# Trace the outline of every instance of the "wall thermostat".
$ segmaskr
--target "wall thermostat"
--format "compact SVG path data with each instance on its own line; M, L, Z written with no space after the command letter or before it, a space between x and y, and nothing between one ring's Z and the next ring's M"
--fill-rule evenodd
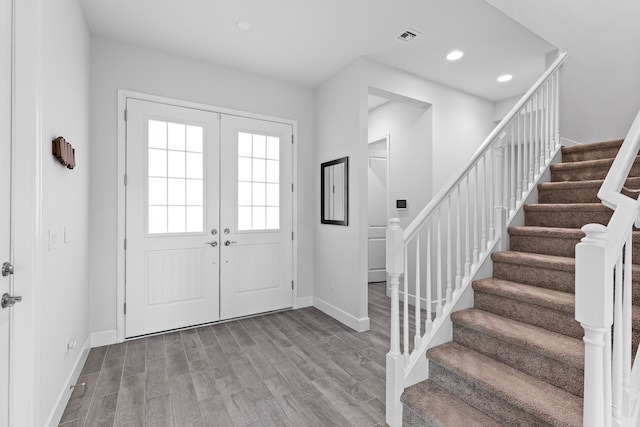
M406 210L407 208L407 200L405 199L398 199L400 200L396 200L396 209L402 210Z

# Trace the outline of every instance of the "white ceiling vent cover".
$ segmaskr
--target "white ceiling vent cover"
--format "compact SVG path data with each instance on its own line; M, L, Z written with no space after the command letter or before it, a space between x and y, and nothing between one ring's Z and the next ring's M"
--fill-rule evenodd
M421 35L421 33L415 30L411 29L407 29L397 36L396 35L396 40L397 40L404 43L408 43L414 40Z

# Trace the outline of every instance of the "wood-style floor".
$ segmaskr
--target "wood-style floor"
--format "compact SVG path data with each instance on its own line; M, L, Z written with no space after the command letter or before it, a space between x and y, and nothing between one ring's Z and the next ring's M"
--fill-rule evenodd
M385 357L389 347L389 299L385 296L384 284L369 284L369 303L370 331L357 333L314 308L293 310L140 339L119 344L92 349L80 377L79 383L86 383L85 390L75 389L66 407L60 425L66 427L95 426L279 426L370 426L385 425L384 405L385 397Z

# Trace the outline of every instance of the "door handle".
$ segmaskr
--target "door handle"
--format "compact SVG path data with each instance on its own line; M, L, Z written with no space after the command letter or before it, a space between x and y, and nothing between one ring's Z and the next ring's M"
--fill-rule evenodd
M225 246L229 246L233 244L234 244L238 243L236 241L232 241L226 240L224 243Z
M22 301L22 296L11 296L7 293L6 293L2 295L0 304L2 308L8 308L13 306L17 303Z
M209 245L212 247L216 247L218 244L218 242L217 241L213 241L211 242L207 242L204 244Z
M9 262L3 262L1 272L2 276L14 275L14 266Z

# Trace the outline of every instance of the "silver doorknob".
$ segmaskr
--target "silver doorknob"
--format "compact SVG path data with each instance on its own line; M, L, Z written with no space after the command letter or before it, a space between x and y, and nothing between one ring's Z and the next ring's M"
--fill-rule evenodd
M7 293L6 293L2 295L0 304L2 308L8 308L13 306L17 303L22 301L22 296L11 296Z
M6 276L14 274L14 267L11 263L7 262L2 263L2 267L1 272L2 276Z
M226 240L224 243L225 246L229 246L233 244L234 244L238 243L236 241L232 241Z
M217 241L213 241L211 242L207 242L204 244L209 245L212 247L216 247L218 244L218 242Z

